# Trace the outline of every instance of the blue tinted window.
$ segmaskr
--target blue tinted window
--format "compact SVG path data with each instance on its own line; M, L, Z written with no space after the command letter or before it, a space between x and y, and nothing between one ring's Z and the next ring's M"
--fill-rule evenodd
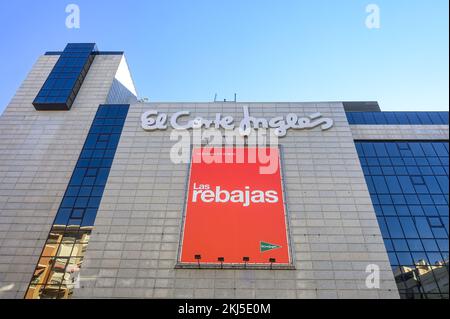
M392 239L393 246L395 251L409 251L409 246L408 248L407 242L406 240L398 239L394 239L393 241Z
M400 221L405 235L405 238L419 238L419 236L412 218L406 217L400 217Z
M368 166L363 170L365 175L380 227L394 272L398 274L402 272L409 275L416 265L423 265L427 263L433 265L437 262L448 265L448 201L449 195L448 142L389 142L356 142L361 163ZM440 278L429 291L423 291L417 296L411 293L411 282L405 283L400 277L396 277L401 295L406 298L447 297L447 292L442 287L442 280L448 280L448 270L447 277L442 277L442 269L435 274L429 273L428 278ZM376 116L376 122L381 122L380 117L384 117L386 121L405 121L405 119L422 124L441 121L440 117L408 113L406 117L391 113Z
M82 55L74 55L69 43L56 63L33 103L37 110L70 110L74 99L77 94L92 63L96 49L95 44L86 44L85 46L77 48Z
M52 276L42 276L42 264L48 264L48 257L58 261L59 270L63 276L69 278L73 273L75 266L78 272L83 263L84 255L101 201L104 188L106 184L116 149L113 144L110 149L109 158L105 160L98 154L87 152L91 148L96 149L102 143L109 140L112 136L97 136L94 131L100 126L106 125L113 126L116 132L113 139L118 141L130 105L100 105L75 168L55 218L48 238L30 284L30 289L36 289L35 283L39 282L38 290L41 296L53 298L67 298L69 289L73 289L73 282L68 280L56 286ZM69 260L71 265L71 269L65 269ZM120 120L107 123L104 119ZM99 155L95 160L87 157ZM81 246L84 249L73 249Z
M359 125L430 125L448 125L449 123L448 112L346 112L349 124Z
M391 194L401 194L402 192L401 186L400 185L396 176L386 176L385 179L388 186L389 192Z
M413 251L423 251L424 249L424 248L420 239L408 239L408 245L410 250Z
M398 218L396 217L388 217L384 220L386 220L387 226L389 230L390 236L392 238L405 238Z
M99 207L104 188L106 184L117 144L113 144L108 154L109 161L104 161L104 151L95 151L99 144L104 144L104 140L112 140L117 143L120 138L120 133L123 127L124 119L127 117L128 105L100 105L90 130L87 137L79 159L68 186L57 215L56 220L61 224L75 221L74 216L69 220L67 217L67 208L76 207L77 211L89 209L89 216L84 220L83 225L87 226L89 221L94 222L96 211ZM104 119L117 119L121 120L122 126L118 125L118 134L98 134L94 132L99 128L106 126ZM120 112L115 111L120 109ZM77 212L76 216L80 215Z

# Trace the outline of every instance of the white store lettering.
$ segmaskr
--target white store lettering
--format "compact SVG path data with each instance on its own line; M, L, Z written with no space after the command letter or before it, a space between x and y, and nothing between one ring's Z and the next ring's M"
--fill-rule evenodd
M279 116L268 120L263 118L257 118L250 116L250 114L248 106L243 106L243 110L244 116L239 125L239 135L246 136L250 135L252 129L275 129L274 134L279 137L284 137L289 129L299 130L312 129L320 126L322 130L328 130L334 125L334 121L329 118L323 118L321 113L315 113L305 117L299 118L296 114L290 113L285 116ZM190 116L190 111L182 111L175 113L169 118L167 114L152 110L142 114L141 119L141 127L146 131L164 130L168 128L168 119L172 129L179 130L198 129L203 128L207 129L212 128L230 130L235 129L234 118L231 116L224 117L218 112L213 120L208 120L201 117L197 117L191 120L187 120L183 121L182 118Z

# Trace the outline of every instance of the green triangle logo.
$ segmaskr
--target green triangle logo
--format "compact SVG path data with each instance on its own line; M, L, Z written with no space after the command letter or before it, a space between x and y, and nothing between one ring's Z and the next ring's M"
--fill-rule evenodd
M275 249L281 248L281 246L261 241L260 244L260 252L264 252Z

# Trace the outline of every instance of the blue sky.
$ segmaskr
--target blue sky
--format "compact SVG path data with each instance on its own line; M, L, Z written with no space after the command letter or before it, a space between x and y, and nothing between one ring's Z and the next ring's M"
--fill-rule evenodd
M39 0L0 1L0 37L2 41L0 60L2 75L0 90L0 113L5 108L38 57L47 50L62 50L67 42L96 42L100 50L124 50L139 94L153 101L212 101L216 92L220 98L232 99L235 92L239 101L323 101L378 100L383 110L447 110L449 105L448 88L449 83L448 0L298 0L286 1L244 0L138 1L75 0L69 1ZM81 13L81 29L67 29L65 6L70 3L79 5ZM368 29L365 24L367 14L364 8L371 3L377 4L381 11L380 29Z

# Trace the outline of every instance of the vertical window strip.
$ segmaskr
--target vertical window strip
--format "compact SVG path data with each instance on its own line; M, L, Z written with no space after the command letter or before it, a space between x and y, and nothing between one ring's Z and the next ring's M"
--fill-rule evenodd
M34 272L29 286L25 295L25 299L66 299L71 298L74 289L79 282L78 277L93 228L96 217L125 121L128 113L129 105L100 105L94 119L82 150L52 226L48 237Z
M70 109L95 57L96 46L94 43L88 44L77 44L73 43L67 45L65 49L60 56L41 89L33 102L36 110L68 110Z

